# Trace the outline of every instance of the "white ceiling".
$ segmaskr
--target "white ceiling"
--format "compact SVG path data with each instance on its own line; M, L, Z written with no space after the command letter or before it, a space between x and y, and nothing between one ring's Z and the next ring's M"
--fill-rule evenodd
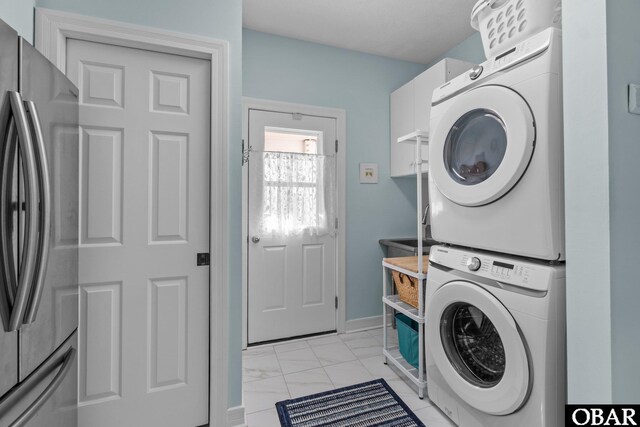
M471 9L477 0L244 0L243 26L250 29L317 43L426 64L430 63L439 56L471 35L474 31L469 25Z

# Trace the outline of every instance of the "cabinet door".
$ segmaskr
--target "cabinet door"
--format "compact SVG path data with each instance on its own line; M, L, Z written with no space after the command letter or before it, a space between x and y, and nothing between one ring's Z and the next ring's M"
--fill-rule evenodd
M474 66L470 63L450 58L445 58L425 71L414 79L414 105L416 130L430 131L430 114L432 103L432 99L434 90L450 80L458 76Z
M390 153L390 171L391 177L403 177L415 175L414 165L415 161L415 146L411 144L397 144L397 138L419 130L428 132L430 128L430 116L433 91L438 87L472 67L471 63L449 58L445 58L425 71L414 79L391 94L391 130ZM422 147L423 173L428 172L428 145Z
M398 137L403 136L415 131L414 92L414 81L411 81L393 92L390 97L390 175L393 177L412 175L414 158L412 146L409 144L397 144Z
M434 89L442 85L445 81L447 63L446 59L439 62L418 76L414 80L414 109L416 130L429 131L429 126L431 106L431 102Z
M435 89L445 83L447 72L447 59L444 59L433 66L418 76L414 80L414 119L417 130L429 131L430 127L430 117L432 96ZM422 160L428 160L428 145L422 146ZM422 170L425 174L428 170L428 162L423 162ZM415 147L411 146L411 155Z

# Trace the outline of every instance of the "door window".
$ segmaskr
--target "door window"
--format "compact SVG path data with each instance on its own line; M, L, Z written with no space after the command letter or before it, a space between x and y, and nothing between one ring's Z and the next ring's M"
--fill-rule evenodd
M443 313L441 324L441 338L445 352L449 360L462 377L472 384L484 388L494 387L501 380L504 374L506 363L505 352L502 340L490 319L479 308L467 303L460 303L449 306Z
M477 109L467 113L457 120L449 132L444 147L444 157L445 167L450 177L458 183L468 186L479 184L493 175L503 161L507 147L507 137L504 121L495 113L486 109Z
M304 154L319 154L319 142L322 146L323 133L316 131L308 131L304 132L299 130L291 130L267 127L266 126L264 134L264 151L273 152L280 152Z
M265 152L257 152L254 160L255 175L258 179L252 187L252 191L261 192L261 216L259 220L259 233L283 236L304 234L319 235L330 233L332 229L330 219L336 215L333 211L335 186L333 169L335 168L333 156L319 154L323 141L323 132L280 129L266 127L264 135Z

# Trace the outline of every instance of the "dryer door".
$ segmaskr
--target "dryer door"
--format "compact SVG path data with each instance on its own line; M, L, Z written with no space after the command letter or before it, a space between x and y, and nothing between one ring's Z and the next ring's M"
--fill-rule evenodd
M526 402L530 388L530 364L525 342L514 319L506 308L491 294L476 284L460 281L455 281L444 285L433 294L429 306L427 322L428 331L426 345L430 346L435 364L448 384L459 397L473 407L485 413L495 415L505 415L515 412Z
M430 138L430 172L435 184L442 194L455 203L464 206L480 206L488 204L500 198L515 186L524 173L531 159L535 142L535 126L533 114L524 99L513 90L500 86L482 86L457 96L450 106L436 122Z

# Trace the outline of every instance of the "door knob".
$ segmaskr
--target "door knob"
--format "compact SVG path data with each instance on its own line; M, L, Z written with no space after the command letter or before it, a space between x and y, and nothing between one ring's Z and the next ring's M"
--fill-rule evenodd
M258 243L260 240L260 238L256 236L253 236L251 239L253 243Z

